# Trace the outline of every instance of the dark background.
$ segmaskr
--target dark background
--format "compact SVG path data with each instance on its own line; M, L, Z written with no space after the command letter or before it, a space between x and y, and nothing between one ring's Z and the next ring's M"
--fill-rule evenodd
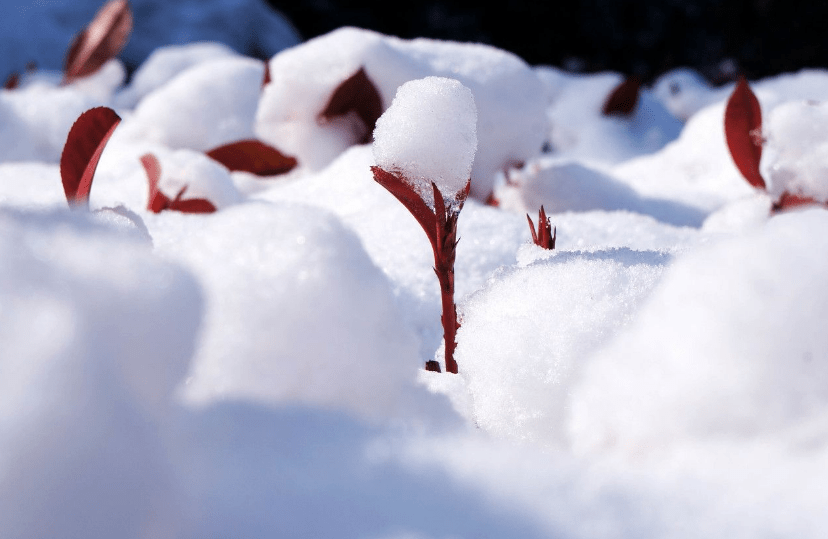
M342 26L357 26L405 38L424 37L486 43L511 51L533 65L545 64L586 72L609 70L638 75L647 82L672 67L687 66L696 68L714 82L724 82L741 74L755 78L811 67L828 67L828 3L781 0L570 0L558 3L540 0L503 0L494 8L484 8L479 0L436 0L414 4L372 0L267 0L290 19L306 40Z

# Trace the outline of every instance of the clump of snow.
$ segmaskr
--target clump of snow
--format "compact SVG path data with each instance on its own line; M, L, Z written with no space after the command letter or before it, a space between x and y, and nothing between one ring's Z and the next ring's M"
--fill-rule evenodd
M607 173L569 158L542 158L528 162L522 169L512 169L507 172L508 179L496 188L495 195L504 207L522 212L536 212L542 205L548 213L579 212L595 210L625 210L650 215L663 222L683 226L700 226L705 215L702 210L674 201L652 197L644 197L627 185Z
M675 116L682 121L686 121L705 106L715 102L725 100L733 88L732 84L715 90L710 83L696 70L689 68L677 68L663 74L653 83L652 92L654 97L660 102Z
M159 251L188 265L204 285L208 304L205 325L185 395L199 403L218 399L241 398L271 402L313 403L326 407L343 407L366 418L375 419L406 412L401 407L414 391L410 381L419 365L415 336L397 310L390 285L363 250L357 238L334 217L319 208L284 204L251 203L226 209L206 217L166 213L147 221Z
M254 138L253 126L264 74L264 65L258 60L241 57L228 57L200 63L186 70L142 99L131 116L125 119L119 130L122 137L163 144L173 148L185 148L207 151L221 145L238 140Z
M38 83L12 91L0 90L0 158L0 162L11 161L42 161L58 163L70 128L79 116L86 110L106 103L79 91L72 86L57 87L51 83Z
M408 82L399 87L393 103L378 120L374 135L373 153L377 164L382 169L399 173L413 184L425 199L434 183L447 200L453 199L468 183L477 146L477 113L473 95L469 89L456 80L438 77L429 77Z
M766 141L765 147L767 154L763 161L763 168L768 172L767 177L770 181L769 191L774 199L786 192L809 197L821 202L828 201L828 102L794 101L777 106L770 113L763 130Z
M629 116L606 116L602 114L604 104L611 93L624 79L617 73L581 74L569 74L546 67L539 71L546 88L549 129L547 136L551 151L559 156L574 158L587 162L614 164L642 155L655 152L679 136L683 125L656 100L648 89L641 87L636 107Z
M273 82L265 88L257 117L257 133L259 137L292 155L296 155L301 163L316 170L325 166L346 148L359 140L366 128L355 118L343 117L320 123L319 116L338 85L362 68L379 92L384 109L389 106L399 86L408 81L430 76L455 78L472 91L478 113L478 151L472 170L472 195L483 201L490 194L496 171L539 154L546 136L547 124L544 116L545 102L542 84L529 66L513 54L489 46L423 39L404 40L354 28L341 28L278 54L269 61Z
M473 403L474 423L498 437L560 445L565 440L564 423L572 381L583 366L581 359L609 340L628 323L639 304L658 280L670 256L656 252L639 252L623 249L589 252L549 252L528 244L525 248L547 254L526 265L498 272L485 289L475 294L461 306L462 325L459 331L456 357Z
M124 83L126 79L126 71L122 62L118 58L113 58L103 64L98 71L90 75L76 79L71 84L72 88L93 98L104 103L111 103L116 92Z
M641 194L646 196L671 199L708 211L716 210L728 202L751 195L754 191L741 175L733 162L725 141L723 122L724 116L724 102L718 102L701 110L688 120L679 138L655 153L638 157L619 164L612 169L613 176L628 184Z
M134 108L146 95L159 88L184 71L200 63L233 56L238 54L227 45L216 42L202 42L180 45L172 45L155 49L133 74L129 86L123 89L115 98L115 105L120 108Z
M148 527L173 525L166 537L178 536L181 511L165 450L158 437L159 424L171 413L174 388L185 375L201 316L202 299L194 280L178 267L153 257L145 244L93 223L86 213L27 213L5 209L0 210L0 383L0 440L0 467L0 536L12 539L59 537L141 537Z
M581 450L638 452L658 449L691 440L747 440L757 436L769 436L817 420L824 437L827 396L824 381L828 375L828 338L822 326L828 314L828 288L825 284L825 253L828 248L828 213L821 209L796 212L774 217L758 230L741 237L728 238L677 259L630 329L591 362L574 392L570 428L575 446Z

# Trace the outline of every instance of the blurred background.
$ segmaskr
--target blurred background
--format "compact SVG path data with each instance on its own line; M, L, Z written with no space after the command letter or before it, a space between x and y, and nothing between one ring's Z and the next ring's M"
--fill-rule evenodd
M637 75L647 82L671 68L682 66L694 67L715 83L724 82L743 74L752 79L812 67L828 67L828 40L826 34L828 3L784 0L570 0L566 2L548 2L533 0L510 0L498 4L496 8L484 8L482 2L467 0L436 0L410 4L375 0L268 0L270 4L288 17L305 40L345 25L362 27L405 38L423 37L487 43L514 52L533 65L545 64L586 72L610 70Z

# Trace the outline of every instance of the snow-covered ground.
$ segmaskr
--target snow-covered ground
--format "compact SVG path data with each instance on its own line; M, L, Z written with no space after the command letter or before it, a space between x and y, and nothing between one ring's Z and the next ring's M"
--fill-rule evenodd
M762 174L770 183L766 194L747 185L729 156L723 129L724 105L733 87L711 88L690 69L668 73L642 92L630 116L600 113L621 74L572 74L547 66L531 67L512 54L489 46L393 38L348 27L299 45L288 24L253 1L198 2L199 7L135 0L134 48L124 52L141 65L128 82L119 59L89 77L61 87L59 69L65 44L99 6L88 1L68 18L69 2L7 3L18 19L2 18L3 70L21 70L30 59L41 65L13 90L0 90L0 537L109 539L330 537L383 539L510 538L823 538L828 518L828 212L820 205L771 215L772 204L783 188L826 202L828 70L809 70L752 82L765 116ZM405 207L372 178L375 155L384 167L398 166L454 191L470 169L471 195L460 213L455 275L458 308L457 375L424 371L424 362L443 358L440 294L429 239ZM68 209L58 166L68 131L81 112L103 104L124 118L103 152L91 191L90 211ZM327 118L322 114L337 86L361 68L387 110L403 84L418 79L378 124L376 147L363 143L367 125L355 111ZM298 168L268 178L228 170L203 153L221 144L255 137L298 159ZM162 164L161 190L171 198L186 184L188 196L209 199L219 210L210 214L147 211L148 181L139 158L151 151ZM236 9L239 24L272 25L270 51L270 83L262 87L265 64L241 55L222 14ZM535 219L542 204L557 228L557 249L550 252L531 244L526 214ZM197 31L188 34L161 6L178 5ZM191 39L223 39L225 43L182 43ZM169 25L141 21L149 12Z

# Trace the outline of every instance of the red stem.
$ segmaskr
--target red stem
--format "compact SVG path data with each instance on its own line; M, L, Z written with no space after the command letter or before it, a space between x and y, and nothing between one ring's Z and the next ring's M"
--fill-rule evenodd
M456 306L454 300L454 276L453 269L448 272L442 272L435 269L441 288L441 293L442 311L441 320L444 332L445 350L445 359L446 371L454 374L458 374L458 365L454 358L454 353L456 346L456 333L459 326L457 321Z

